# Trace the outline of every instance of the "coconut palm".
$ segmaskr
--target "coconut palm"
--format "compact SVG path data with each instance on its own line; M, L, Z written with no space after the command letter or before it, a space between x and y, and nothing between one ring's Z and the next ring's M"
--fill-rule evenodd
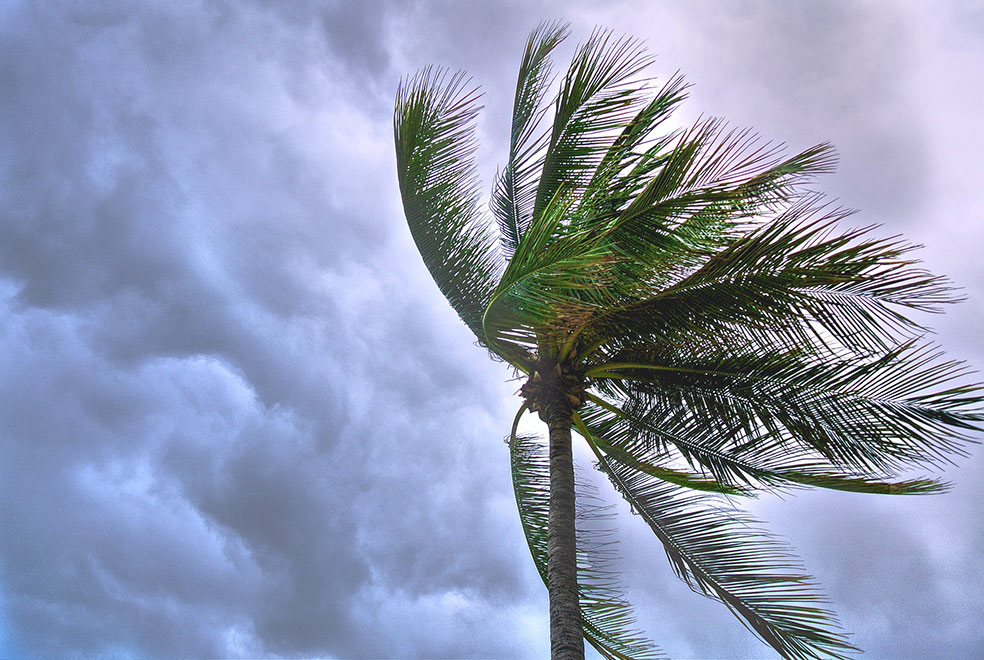
M962 449L982 421L980 389L964 382L964 366L943 359L908 313L936 310L956 298L947 281L917 268L904 241L874 237L871 229L840 229L847 212L828 203L809 183L834 165L831 148L824 143L795 155L714 119L702 119L689 128L666 129L672 110L686 97L686 86L678 75L659 87L642 75L651 60L638 42L597 30L578 50L557 87L549 121L550 54L567 35L566 26L545 23L531 33L520 67L506 165L496 177L489 216L481 206L473 157L479 96L463 75L428 68L400 83L394 119L399 183L410 231L435 282L483 347L526 379L508 443L519 514L535 564L549 591L552 657L583 657L583 638L607 658L657 657L660 650L640 636L614 574L606 510L574 474L570 434L576 430L596 458L596 466L660 540L675 574L696 591L724 603L752 632L786 658L841 657L854 651L818 592L785 547L732 505L740 496L808 487L891 494L934 493L947 485L910 474L913 468L936 470ZM548 443L518 432L520 416L533 411L548 425Z

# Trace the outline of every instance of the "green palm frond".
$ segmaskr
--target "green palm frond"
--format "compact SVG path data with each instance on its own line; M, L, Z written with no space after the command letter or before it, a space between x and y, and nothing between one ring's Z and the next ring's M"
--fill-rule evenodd
M582 207L604 217L621 208L645 185L652 173L666 158L665 150L673 138L673 133L654 138L653 133L671 114L677 105L685 99L687 86L681 75L674 75L622 130L620 135L613 141L592 175L583 195Z
M578 50L563 81L555 104L553 125L537 191L533 213L534 217L540 214L561 190L571 190L580 195L617 136L645 104L645 85L639 82L638 75L653 61L639 41L627 38L615 38L610 31L596 30Z
M584 635L603 657L615 660L658 658L663 656L656 646L641 636L635 628L635 617L612 568L614 541L604 525L605 508L593 505L585 485L582 481L579 485L577 542L579 597ZM535 565L545 585L547 581L547 552L549 497L549 462L545 445L535 437L517 434L515 424L509 442L514 491L521 521Z
M626 208L618 209L619 194L613 190L597 197L613 205L609 207L589 196L599 194L589 187L588 196L579 198L573 189L561 189L539 218L508 266L499 290L515 287L519 281L537 292L521 305L523 311L550 310L530 320L527 336L542 333L564 338L568 351L575 343L592 347L623 335L626 342L639 335L639 326L653 316L649 308L661 305L662 289L684 279L750 230L749 215L776 206L798 179L824 171L829 165L829 150L823 145L782 161L778 148L755 148L753 139L743 132L718 138L719 124L709 121L683 143L691 159L682 158L677 151L646 174L651 180ZM653 122L679 96L680 86L670 85L664 96L645 110ZM639 188L633 170L607 184ZM603 181L612 176L604 159L594 177ZM548 283L536 281L546 267L555 274ZM620 147L617 139L608 152L617 152Z
M507 259L511 257L531 221L540 171L543 165L547 133L537 133L539 125L546 110L542 105L550 80L550 53L568 34L568 26L557 23L543 23L534 30L529 37L519 73L513 111L508 162L496 181L492 199L492 208L499 223L502 250Z
M755 451L744 450L732 440L747 431L742 423L728 427L722 419L712 424L702 422L682 409L671 410L633 405L631 409L621 408L593 395L588 395L588 405L579 413L586 432L592 436L593 443L611 459L669 482L695 489L732 494L752 494L758 489L784 489L794 487L820 487L851 492L894 495L939 493L948 490L948 484L926 478L890 480L883 475L855 470L845 472L814 452L779 442ZM701 471L696 484L639 467L622 456L627 456L644 464L664 464L680 458ZM717 489L706 485L707 480L718 485ZM764 438L759 444L765 445L769 440Z
M681 490L658 479L619 464L598 453L598 465L634 510L648 524L662 544L676 574L694 590L724 603L759 637L786 658L846 657L845 653L856 651L837 630L838 625L835 616L823 606L824 598L818 594L810 579L782 545L760 530L750 517L733 509L724 509L709 497Z
M483 322L485 334L490 344L509 360L512 355L526 355L539 349L544 327L556 326L591 313L605 303L604 283L616 284L609 276L613 259L606 249L589 245L590 236L563 224L571 207L570 200L564 201L557 198L532 224L513 259L507 266L485 312Z
M492 225L478 208L477 178L473 158L475 146L473 121L478 110L476 91L467 88L468 82L461 73L450 75L438 69L427 69L402 82L398 90L394 120L398 179L409 227L425 264L445 297L481 342L485 343L481 319L501 270Z
M618 216L616 226L637 232L647 229L665 233L676 227L680 222L707 209L735 220L746 218L790 199L797 185L815 175L830 171L833 163L833 152L828 145L820 145L787 159L782 159L783 147L764 142L749 130L727 130L723 120L709 119L701 121L680 136L675 144L668 145L658 168Z
M611 419L605 419L607 410L590 406L586 415L573 413L573 422L576 429L593 450L602 452L611 460L616 461L627 467L676 485L698 490L731 495L752 495L754 491L739 485L731 485L728 481L675 469L666 465L673 459L670 453L647 450L639 446L634 437L625 438L623 434L613 435L611 429L613 425ZM589 394L588 401L599 399ZM608 438L619 438L615 442Z
M594 338L593 347L631 345L677 337L716 337L737 332L766 332L780 344L817 347L842 346L855 351L879 351L924 332L904 311L939 312L941 305L958 300L947 280L919 269L909 255L914 248L896 239L882 240L869 238L870 228L837 233L834 226L847 212L827 209L819 196L811 195L801 199L777 217L740 236L714 253L680 247L669 254L678 271L677 281L666 282L646 298L613 306L587 324L583 339Z
M716 349L703 353L693 347L600 366L586 372L599 380L599 387L620 391L625 399L647 406L664 418L676 417L696 428L711 425L709 432L733 428L730 444L742 453L765 457L772 453L809 452L837 467L868 473L893 474L910 467L938 467L952 456L964 455L969 433L984 421L979 409L982 400L975 385L949 386L968 372L956 361L939 361L940 354L931 347L909 343L870 359L820 359L794 351L777 352Z

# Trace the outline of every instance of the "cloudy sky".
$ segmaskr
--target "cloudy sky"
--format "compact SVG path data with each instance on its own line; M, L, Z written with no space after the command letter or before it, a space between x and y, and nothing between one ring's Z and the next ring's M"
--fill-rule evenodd
M964 287L969 301L930 321L951 355L982 367L984 200L981 159L984 148L984 10L975 0L920 2L607 2L327 2L304 1L90 2L0 1L0 657L545 657L547 596L532 566L515 511L503 439L517 404L509 372L490 362L432 284L408 235L397 192L391 130L391 105L399 77L431 63L468 70L486 92L479 162L487 183L503 158L515 72L527 32L542 19L569 19L573 36L561 59L598 24L641 37L658 56L652 73L664 77L680 69L695 86L680 116L719 115L798 149L829 139L839 148L840 168L822 187L861 213L856 219L926 244L923 260ZM846 629L869 658L976 658L984 654L984 450L947 472L956 487L947 495L914 500L819 492L756 502L755 511L794 546L825 587ZM770 656L721 605L692 594L671 576L662 551L638 518L620 515L624 574L644 628L674 658Z

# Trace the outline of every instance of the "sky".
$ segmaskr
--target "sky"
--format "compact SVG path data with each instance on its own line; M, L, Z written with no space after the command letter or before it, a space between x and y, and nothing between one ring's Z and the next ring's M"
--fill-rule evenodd
M573 33L556 66L598 25L643 39L657 58L651 73L663 79L679 69L694 86L679 120L718 115L796 150L829 140L838 148L840 166L819 187L860 213L852 219L927 245L919 254L929 269L953 278L968 300L927 321L951 356L982 368L984 200L980 154L984 153L984 7L972 0L788 3L775 0L627 2L317 2L310 0L150 2L0 1L0 657L97 657L539 658L547 655L547 600L523 539L512 495L505 436L518 402L511 372L489 360L431 282L406 228L396 183L391 114L399 78L431 63L468 71L485 92L478 159L486 190L504 157L516 71L528 32L543 19L568 20ZM897 499L820 491L757 500L751 509L797 550L866 658L978 658L984 654L984 451L979 447L944 475L955 485L948 495ZM695 595L673 577L659 543L615 495L601 488L618 513L623 576L643 628L671 658L772 657L720 604Z

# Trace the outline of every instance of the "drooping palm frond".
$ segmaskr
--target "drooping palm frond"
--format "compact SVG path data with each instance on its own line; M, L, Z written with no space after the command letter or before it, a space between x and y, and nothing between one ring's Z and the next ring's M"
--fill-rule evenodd
M613 461L598 451L598 465L634 510L650 527L663 545L674 572L694 590L724 603L761 639L787 658L848 657L844 654L857 650L837 630L838 625L833 613L823 607L824 599L784 546L762 531L750 517L736 510L725 510L707 497L681 490L671 484Z
M477 179L473 157L475 146L473 121L478 111L476 90L467 88L468 81L461 73L449 74L437 69L427 69L402 82L398 90L394 120L398 179L408 224L424 262L441 291L481 343L485 343L481 319L501 270L491 223L478 208Z
M669 466L675 457L662 446L646 446L634 435L627 434L628 425L618 423L628 415L588 392L586 396L589 404L586 410L582 410L575 418L575 428L594 450L602 452L610 459L632 469L673 484L696 490L732 495L753 495L754 491L729 480L720 478L715 475L694 474Z
M603 657L615 660L658 658L663 656L656 646L642 636L635 628L635 618L631 606L626 599L611 565L614 558L614 539L604 525L605 509L591 504L590 494L584 482L579 482L577 545L579 598L584 636ZM533 436L517 434L515 423L509 441L513 483L520 518L535 565L545 585L547 581L547 554L549 499L549 462L545 444Z
M547 133L537 133L539 124L547 108L541 106L550 81L550 53L568 34L568 26L558 23L542 23L530 35L519 71L510 136L510 150L507 164L497 179L492 198L492 208L499 223L502 250L507 260L512 256L532 218L539 175L543 163Z

